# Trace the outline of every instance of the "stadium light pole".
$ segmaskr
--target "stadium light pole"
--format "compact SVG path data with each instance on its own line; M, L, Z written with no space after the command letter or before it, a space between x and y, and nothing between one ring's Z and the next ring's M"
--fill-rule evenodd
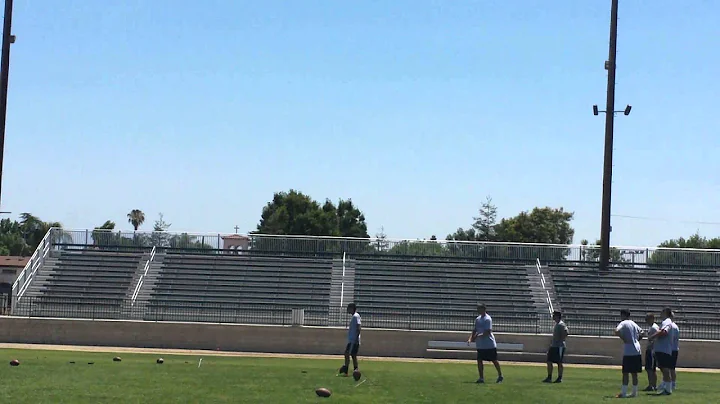
M10 50L11 44L15 42L15 36L11 34L12 20L13 0L5 0L4 17L4 21L2 37L2 49L0 59L0 127L0 207L2 198L2 173L4 161L4 151L7 109L8 86L9 72Z
M618 112L622 112L627 116L630 112L632 107L628 104L624 111L619 111L615 111L615 90L616 68L617 40L618 0L612 0L611 5L610 39L609 44L609 56L604 68L608 71L606 111L599 111L597 105L593 105L593 114L597 116L600 112L604 112L606 116L605 129L604 156L603 185L602 205L601 234L600 271L605 271L609 270L610 250L611 213L612 170L613 158L614 115Z

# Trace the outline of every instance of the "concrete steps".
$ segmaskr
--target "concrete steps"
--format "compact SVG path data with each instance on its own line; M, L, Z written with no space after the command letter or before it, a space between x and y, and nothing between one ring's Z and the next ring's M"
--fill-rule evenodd
M549 293L552 304L554 310L561 310L555 294L554 285L550 273L546 267L540 267L540 274L538 272L537 266L526 266L528 280L530 285L531 293L536 310L539 315L548 316L550 315L547 299Z
M354 301L355 271L355 264L353 260L345 260L344 265L344 277L343 274L343 259L334 259L332 268L329 304L331 309L336 309L346 305ZM344 322L337 316L331 316L331 326L345 326Z

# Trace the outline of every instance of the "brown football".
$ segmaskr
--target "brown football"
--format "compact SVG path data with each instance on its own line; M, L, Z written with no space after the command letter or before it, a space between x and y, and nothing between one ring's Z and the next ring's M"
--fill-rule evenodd
M360 371L356 369L353 373L353 378L355 381L359 381L361 377L361 373Z
M115 357L114 356L113 361L118 362L120 362L122 359L119 357Z
M162 358L158 358L160 359L157 359L156 363L158 364L162 364L164 363L164 359Z
M19 366L20 364L20 362L19 361L15 359L15 360L10 361L10 366Z
M319 388L314 392L320 397L330 397L332 393L331 392L329 389L325 388Z

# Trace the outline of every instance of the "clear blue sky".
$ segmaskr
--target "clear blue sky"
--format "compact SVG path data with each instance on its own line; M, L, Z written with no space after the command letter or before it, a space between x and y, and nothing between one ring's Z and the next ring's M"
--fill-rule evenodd
M136 207L146 212L148 229L160 211L176 231L223 232L254 230L263 207L275 191L295 188L317 199L352 198L366 214L371 235L382 226L391 238L443 237L460 226L468 227L486 195L492 195L502 217L545 205L575 211L576 242L599 237L604 119L592 115L592 103L604 108L610 1L420 1L276 1L84 0L50 1L15 0L13 30L18 39L12 50L2 210L32 213L70 228L90 228L110 219L129 229L125 214ZM621 1L618 51L617 110L632 103L632 115L616 119L613 214L669 219L665 221L613 218L613 245L653 245L665 239L691 235L696 230L707 236L720 236L720 226L691 222L720 222L720 115L717 111L720 92L720 3L714 0L660 1Z

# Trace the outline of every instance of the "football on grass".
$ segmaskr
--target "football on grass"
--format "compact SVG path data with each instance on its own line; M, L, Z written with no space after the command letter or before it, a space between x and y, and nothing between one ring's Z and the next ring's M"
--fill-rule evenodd
M353 373L353 377L355 381L359 381L361 377L361 373L360 371L356 369Z
M20 362L19 361L15 359L15 360L10 361L10 366L19 366Z
M122 359L119 357L115 357L114 356L113 361L118 362L120 362Z
M319 388L314 392L320 397L330 397L332 393L331 392L329 389L325 388Z

